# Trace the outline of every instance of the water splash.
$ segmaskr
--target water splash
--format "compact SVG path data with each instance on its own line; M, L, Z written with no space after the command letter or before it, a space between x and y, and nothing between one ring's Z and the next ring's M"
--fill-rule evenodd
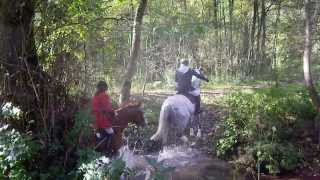
M126 166L127 168L142 171L152 171L153 168L152 167L146 160L144 156L145 155L139 155L134 153L134 151L131 151L127 145L125 146L123 146L120 150L120 156L122 159L122 160L126 162Z
M190 147L186 145L181 145L183 146L174 146L164 147L160 152L156 154L142 155L135 154L134 151L130 150L128 146L123 146L120 151L120 155L122 158L126 163L128 168L133 169L145 170L146 169L152 169L152 166L147 162L146 157L149 158L154 159L158 162L164 162L165 165L169 167L182 167L188 164L189 165L193 164L195 162L203 157L202 153L196 149Z
M151 180L157 175L165 176L181 180L193 178L200 179L211 179L213 178L221 180L226 180L232 177L238 177L235 179L242 179L236 175L235 175L233 171L231 166L227 163L217 159L213 159L201 151L197 149L191 147L187 145L179 145L181 146L172 145L174 146L164 147L160 152L152 154L146 154L142 155L136 154L125 145L121 150L121 155L122 159L126 162L127 168L134 170L138 173L131 179L138 180ZM164 169L169 169L169 171L161 171Z
M164 161L167 166L176 167L180 167L184 166L188 164L190 165L191 164L202 157L202 156L201 152L197 150L186 145L181 145L183 146L176 146L164 147L162 151L160 151L158 156L157 158L158 162Z

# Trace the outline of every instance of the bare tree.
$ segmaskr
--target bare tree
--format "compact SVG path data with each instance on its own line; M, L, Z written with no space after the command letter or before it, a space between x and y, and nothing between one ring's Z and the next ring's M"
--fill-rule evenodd
M305 42L304 46L303 65L303 70L304 74L305 84L308 90L312 101L318 112L320 112L320 98L314 86L310 69L310 62L312 50L312 39L311 41L312 33L312 24L311 5L311 1L309 0L305 0L305 9L304 7L305 13Z
M311 0L305 0L304 8L305 20L305 42L304 46L303 63L303 70L304 74L305 84L309 92L310 97L314 106L316 109L317 113L318 113L316 118L315 119L315 127L318 132L318 141L320 144L320 98L317 92L313 83L312 75L310 69L310 65L312 50L312 26L314 18L312 15L312 4Z
M147 0L140 0L140 1L136 14L134 22L133 37L131 55L129 63L128 63L126 71L124 76L123 81L121 88L120 97L119 101L122 103L129 100L132 81L134 75L136 71L136 67L139 53L140 49L141 29L142 25L143 17L147 4Z

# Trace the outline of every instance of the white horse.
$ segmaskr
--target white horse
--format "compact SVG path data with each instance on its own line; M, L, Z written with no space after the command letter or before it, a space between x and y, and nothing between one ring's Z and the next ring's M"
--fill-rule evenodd
M183 134L183 133L186 128L194 113L195 109L194 103L193 105L190 100L183 95L175 94L177 95L170 96L163 102L160 113L159 122L158 128L156 133L151 137L151 140L157 141L161 141L163 145L167 144L168 143L168 139L169 129L171 133L173 131L179 134ZM187 140L185 136L183 136L185 142Z

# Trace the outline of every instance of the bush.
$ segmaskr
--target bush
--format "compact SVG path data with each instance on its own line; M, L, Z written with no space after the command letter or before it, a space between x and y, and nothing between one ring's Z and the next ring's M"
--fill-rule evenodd
M302 156L301 152L290 143L277 143L263 142L259 142L252 148L254 148L253 153L254 156L257 161L257 165L263 173L264 172L268 172L272 174L277 174L281 172L281 170L283 170L288 171L293 170L300 164L302 160Z
M2 106L0 106L0 113L3 117L4 119L13 118L17 119L21 118L22 113L20 109L19 108L14 106L11 102L8 102L6 103Z
M18 180L23 179L32 179L28 175L27 169L26 169L28 161L30 161L33 156L38 151L39 147L34 141L32 141L30 137L26 135L20 133L14 129L11 129L8 125L4 125L0 127L0 179L16 179Z
M81 108L75 115L75 120L74 125L67 135L65 141L68 146L69 147L73 147L77 145L80 143L79 140L82 141L86 141L83 139L90 139L90 136L91 138L93 132L89 125L94 122L92 118L91 112L91 108L87 107L83 108ZM81 142L84 143L86 142Z
M223 124L224 133L217 143L217 156L224 158L230 158L235 155L238 157L244 154L254 157L255 165L259 165L259 168L265 172L273 174L277 174L283 170L292 170L300 165L302 158L302 154L296 144L298 134L295 132L300 132L306 121L311 120L315 117L316 113L310 101L306 91L303 88L295 87L289 88L277 88L261 89L254 92L240 92L229 95L226 100L230 110L229 114Z
M88 162L85 162L80 165L76 173L77 174L75 179L92 180L104 179L111 180L119 180L121 176L122 175L123 175L126 169L125 166L125 162L120 159L116 159L111 161L110 159L105 157L106 156L100 156L100 157Z

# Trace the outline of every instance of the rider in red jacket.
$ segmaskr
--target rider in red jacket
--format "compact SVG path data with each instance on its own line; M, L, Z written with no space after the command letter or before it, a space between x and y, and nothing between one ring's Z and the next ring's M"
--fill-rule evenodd
M114 132L112 128L112 119L114 116L114 112L111 105L110 98L106 91L108 90L107 82L103 81L99 81L97 85L97 91L95 95L92 100L92 112L95 118L95 122L94 126L98 131L97 135L98 141L99 142L105 139L106 136L111 137L111 136Z

